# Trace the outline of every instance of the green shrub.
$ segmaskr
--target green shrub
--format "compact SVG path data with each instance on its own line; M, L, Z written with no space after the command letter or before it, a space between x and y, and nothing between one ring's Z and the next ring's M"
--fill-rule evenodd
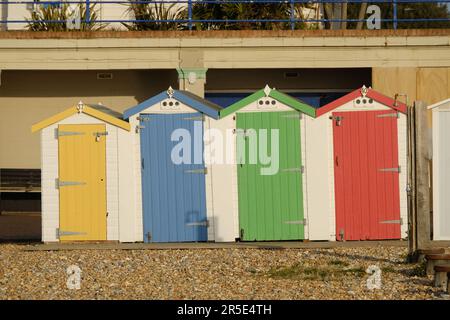
M30 19L27 19L27 29L31 31L75 31L78 29L68 29L66 21L70 19L72 15L72 10L69 4L64 3L56 5L51 3L44 5L38 5L36 10L32 12ZM98 23L98 9L97 11L94 4L90 6L90 23L86 23L86 6L83 4L77 4L81 17L81 22L79 31L95 31L103 29L106 25Z

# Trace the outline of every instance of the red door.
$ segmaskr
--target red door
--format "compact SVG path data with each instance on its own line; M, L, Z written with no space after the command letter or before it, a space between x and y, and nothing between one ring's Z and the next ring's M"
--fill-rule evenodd
M363 240L396 239L401 238L400 225L399 184L399 174L400 170L398 156L397 111L381 111L333 112L333 118L335 189L336 221L336 240Z

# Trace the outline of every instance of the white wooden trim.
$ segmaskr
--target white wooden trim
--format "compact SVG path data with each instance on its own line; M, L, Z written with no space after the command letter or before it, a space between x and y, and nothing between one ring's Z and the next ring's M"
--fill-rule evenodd
M447 163L441 163L441 158L443 152L448 153L450 150L441 150L441 146L445 146L449 149L447 143L443 144L442 141L448 141L447 136L441 136L441 125L442 116L450 113L450 99L449 99L437 104L433 107L432 114L433 127L432 128L432 148L433 170L433 240L450 240L450 213L446 211L442 211L441 208L444 202L450 202L450 190L441 187L441 181L448 176L449 164ZM446 232L442 232L443 225L443 217L445 217L444 221L448 223ZM444 128L448 128L447 124ZM448 207L448 204L444 207Z

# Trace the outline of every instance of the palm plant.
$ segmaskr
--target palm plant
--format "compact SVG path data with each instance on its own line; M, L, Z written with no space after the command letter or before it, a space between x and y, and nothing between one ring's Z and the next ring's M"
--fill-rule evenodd
M285 20L290 18L290 7L288 3L284 2L280 2L278 3L227 3L223 5L225 14L228 19L237 20ZM241 30L245 29L258 30L274 30L287 29L288 23L284 22L252 22L241 22L230 25L231 29L237 29Z
M255 22L251 20L288 20L290 16L290 4L284 1L276 3L256 3L252 2L238 3L231 3L224 0L219 4L206 3L202 1L196 1L193 5L193 20L225 20L222 22L204 22L195 24L197 29L203 29L212 30L216 29L225 30L277 30L289 28L289 22ZM241 22L233 22L239 20Z
M296 28L294 29L307 29L311 30L320 28L317 22L303 22L303 21L307 20L311 20L311 18L316 18L316 17L311 17L309 12L307 11L310 10L314 11L316 16L318 11L320 7L315 4L301 3L297 3L294 7L294 16L298 19L302 21L302 22L296 22L294 27ZM290 10L289 13L290 15Z
M187 16L186 9L178 6L176 3L167 4L161 3L155 3L151 0L145 3L140 2L138 3L129 1L127 12L133 15L136 21L129 23L122 23L129 30L137 31L148 30L179 30L183 28L183 24L179 22L175 22L175 20L186 20ZM157 21L150 21L155 20Z
M197 1L193 3L192 10L192 14L193 20L222 20L226 19L226 16L222 4L206 3L202 1ZM200 30L222 30L227 28L227 23L211 21L207 22L196 22L194 25L195 29Z
M27 24L27 29L31 31L73 31L67 26L67 21L73 17L73 9L66 3L62 3L58 5L51 4L49 5L38 5L36 10L32 11L30 19L26 18ZM95 31L103 29L106 26L97 22L99 16L94 4L90 6L90 22L86 24L86 5L81 3L77 5L80 15L80 31Z

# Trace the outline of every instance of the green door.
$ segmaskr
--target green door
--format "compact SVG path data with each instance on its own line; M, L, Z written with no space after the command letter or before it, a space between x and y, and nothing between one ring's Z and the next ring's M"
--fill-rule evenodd
M304 239L304 223L302 177L300 126L300 114L296 111L288 111L284 112L267 112L237 113L238 165L238 192L240 232L241 240L248 241L281 240L297 240ZM275 157L276 148L273 143L279 140L279 169L273 174L262 174L261 169L270 167L265 157L260 157L260 153ZM261 148L261 134L266 136L267 143L263 143ZM272 129L278 129L278 137L271 135ZM257 148L257 159L250 154L255 154L255 144ZM266 128L266 132L259 130ZM267 144L267 152L264 151ZM253 143L257 139L257 144Z

